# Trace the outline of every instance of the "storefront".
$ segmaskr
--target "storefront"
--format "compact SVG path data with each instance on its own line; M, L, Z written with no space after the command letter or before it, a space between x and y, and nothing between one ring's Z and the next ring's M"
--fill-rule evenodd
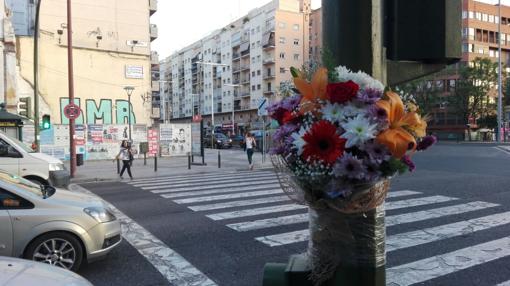
M13 137L21 141L22 139L23 117L16 115L17 114L8 113L3 106L0 106L0 131L5 133L9 136Z

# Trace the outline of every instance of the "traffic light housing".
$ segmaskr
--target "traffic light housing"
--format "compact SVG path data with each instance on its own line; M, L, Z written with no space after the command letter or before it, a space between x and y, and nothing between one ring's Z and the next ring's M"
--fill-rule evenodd
M27 118L31 118L31 109L32 111L31 104L31 98L29 97L24 97L19 99L18 110L18 114L22 116Z
M42 120L41 129L44 130L50 129L51 127L50 115L43 115Z

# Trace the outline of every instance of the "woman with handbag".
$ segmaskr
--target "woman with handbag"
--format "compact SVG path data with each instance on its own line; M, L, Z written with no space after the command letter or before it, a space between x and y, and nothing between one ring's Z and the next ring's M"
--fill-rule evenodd
M130 144L125 140L123 140L121 144L120 150L118 154L115 159L118 160L118 159L122 160L123 164L123 166L120 173L120 178L123 179L123 174L126 169L131 180L133 179L131 171L131 164L133 156L132 153Z
M252 134L250 132L246 132L245 139L245 148L247 153L249 165L249 169L252 170L253 170L253 161L252 156L253 158L254 149L256 146L256 141Z

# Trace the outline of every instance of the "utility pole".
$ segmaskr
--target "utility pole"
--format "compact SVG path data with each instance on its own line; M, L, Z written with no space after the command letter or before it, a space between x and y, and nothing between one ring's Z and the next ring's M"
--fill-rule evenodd
M497 142L501 144L502 136L504 136L503 127L502 100L502 69L501 52L502 54L501 47L501 0L498 0L498 18L500 19L498 22L498 94L497 127Z
M36 146L36 151L40 153L40 148L39 135L40 131L39 112L38 75L39 65L39 61L38 57L39 51L39 20L41 1L43 0L38 0L36 6L35 22L34 33L34 55L33 74L34 80L33 78L34 90L34 134L34 142ZM31 112L27 109L27 113Z
M73 54L72 31L72 13L71 0L67 0L67 25L68 47L68 84L69 100L71 104L74 104L74 96L73 63ZM75 177L76 169L76 150L74 137L75 135L75 119L70 117L69 122L69 129L70 151L70 168L71 178Z

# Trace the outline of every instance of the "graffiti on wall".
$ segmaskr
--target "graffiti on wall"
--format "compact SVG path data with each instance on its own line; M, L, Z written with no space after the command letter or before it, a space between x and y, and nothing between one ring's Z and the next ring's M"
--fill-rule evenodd
M75 121L76 124L129 124L129 115L131 118L131 124L136 124L136 117L133 111L133 107L131 103L131 113L129 103L127 100L120 100L102 99L98 100L92 99L88 99L82 104L81 98L75 98L73 102L81 108L81 114ZM60 114L61 124L69 124L69 120L64 116L64 107L70 103L69 98L60 98Z

